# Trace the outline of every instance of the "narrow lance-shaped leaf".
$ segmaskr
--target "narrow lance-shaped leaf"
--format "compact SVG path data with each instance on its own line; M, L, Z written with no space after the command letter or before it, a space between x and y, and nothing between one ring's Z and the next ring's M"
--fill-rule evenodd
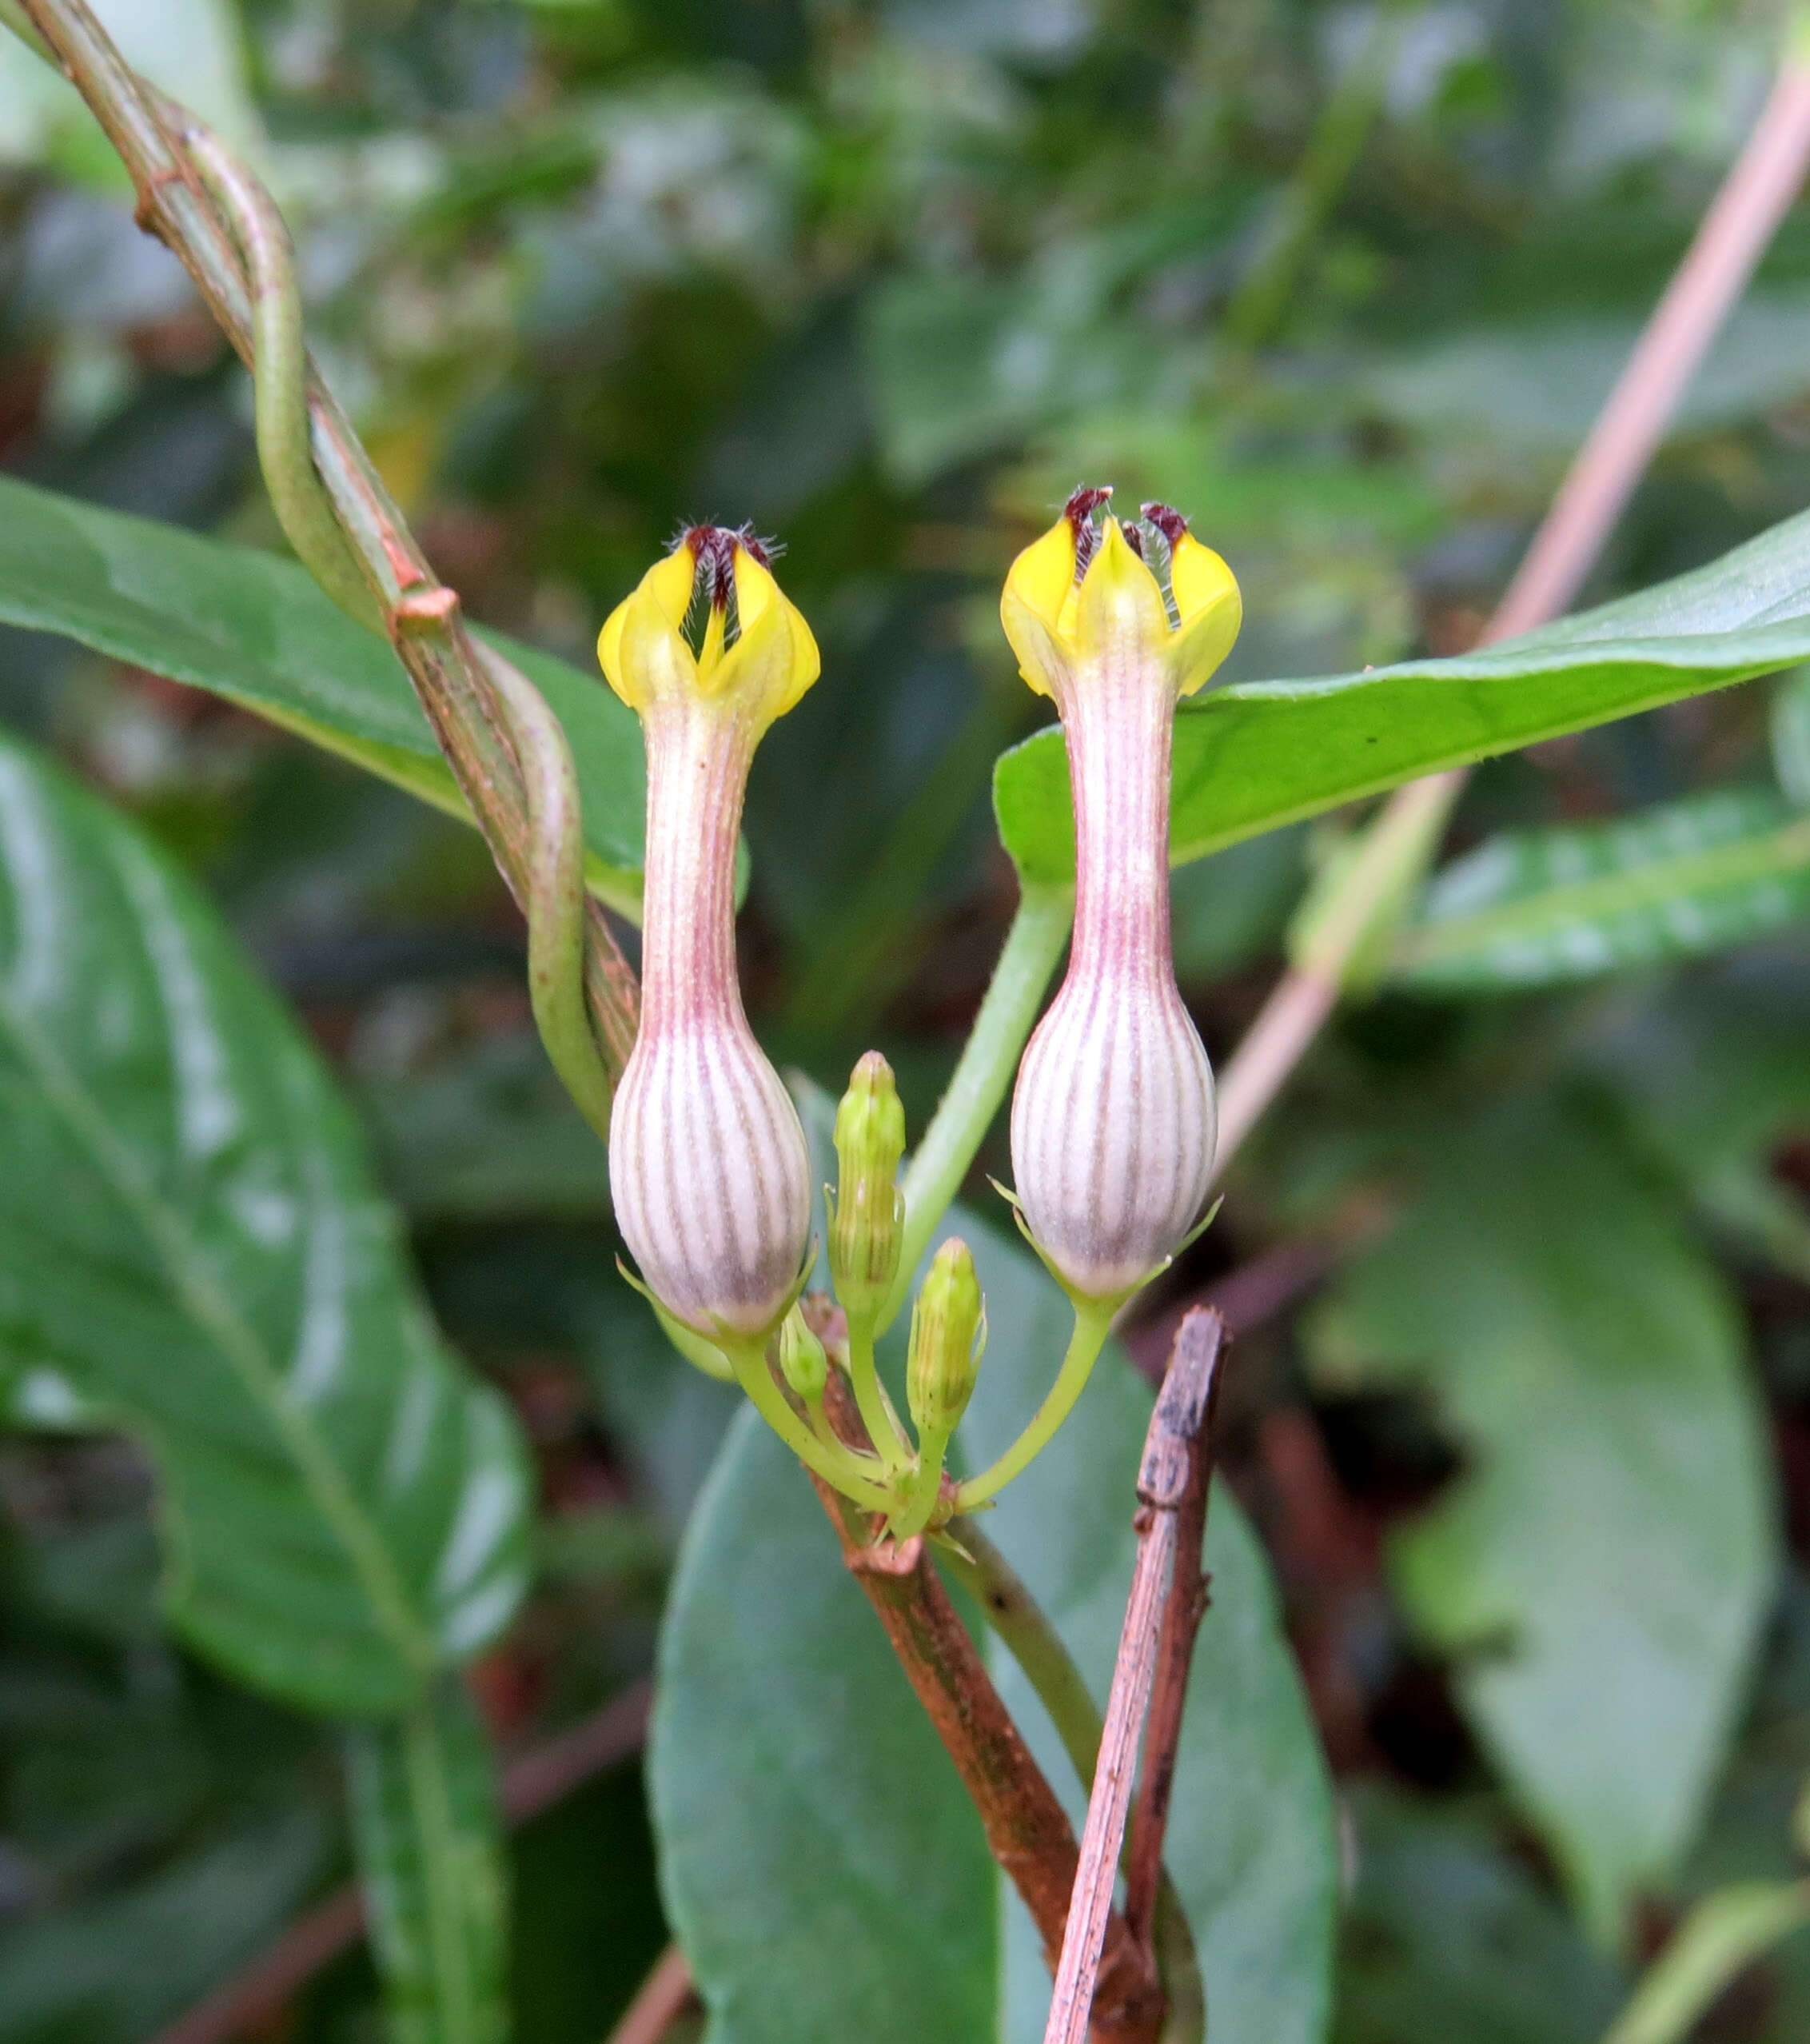
M468 813L401 664L383 642L348 619L300 566L266 552L229 545L150 521L105 510L0 477L0 622L66 636L106 655L221 696L346 757L461 818ZM572 748L580 781L591 886L600 896L632 914L638 904L645 772L639 725L600 678L500 635L484 634L536 683L558 717Z
M506 2035L507 1867L486 1736L461 1683L448 1679L399 1719L361 1727L348 1739L348 1762L355 1844L389 2018L389 2044L499 2044Z
M1810 912L1810 816L1763 788L1704 794L1605 824L1502 834L1444 869L1429 884L1414 920L1399 936L1388 975L1395 982L1424 991L1480 992L1581 980L1744 942Z
M408 1706L437 1669L480 1647L508 1619L526 1582L527 1477L517 1433L503 1401L456 1366L440 1343L400 1253L394 1217L373 1188L350 1119L308 1045L245 965L198 892L139 832L14 742L0 741L0 1387L12 1418L27 1424L118 1425L142 1439L157 1464L170 1617L189 1641L245 1679L289 1701L323 1710L378 1715Z
M1461 657L1411 662L1323 679L1242 683L1202 697L1177 718L1170 853L1175 864L1445 767L1464 765L1774 670L1810 657L1810 513L1788 521L1703 569L1641 593ZM1044 730L1002 757L995 775L995 806L1003 840L1027 880L1062 881L1074 872L1073 824L1066 759L1059 732Z

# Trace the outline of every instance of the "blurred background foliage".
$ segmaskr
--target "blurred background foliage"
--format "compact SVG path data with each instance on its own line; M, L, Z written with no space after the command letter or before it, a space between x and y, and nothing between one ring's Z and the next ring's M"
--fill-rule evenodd
M886 1050L921 1128L982 992L1015 893L987 801L993 758L1046 711L1015 677L995 619L1004 565L1079 479L1180 504L1240 575L1248 619L1230 677L1308 674L1468 646L1763 96L1777 50L1777 10L1735 0L117 0L104 10L131 58L253 154L296 225L320 354L437 565L476 616L588 665L596 625L683 520L750 520L785 541L784 579L823 643L824 681L764 745L751 792L744 979L769 1047L833 1091L870 1043ZM1338 2044L1581 2044L1601 2034L1637 1963L1708 1886L1791 1870L1790 1813L1810 1744L1810 937L1792 928L1696 960L1661 929L1556 987L1415 984L1349 1010L1235 1170L1226 1211L1154 1305L1262 1272L1229 1403L1227 1472L1265 1534L1342 1802L1349 1903L1337 1998ZM514 1401L537 1455L542 1519L539 1587L475 1687L505 1748L564 1722L648 1668L667 1564L731 1403L674 1360L614 1273L604 1160L547 1072L528 1021L518 924L474 835L225 705L52 640L0 631L0 713L145 822L196 872L351 1087L448 1335ZM0 1442L0 2044L130 2044L181 2010L345 1871L336 1753L316 1726L229 1687L161 1629L146 1465L117 1440ZM0 464L50 488L262 545L281 544L255 475L247 384L170 258L133 229L121 175L74 97L10 44L0 50ZM1609 596L1691 568L1810 503L1810 210L1796 210L1692 395L1588 593ZM663 1941L647 1826L632 1767L596 1783L516 1839L516 1997L525 2044L596 2044ZM1485 767L1468 789L1453 840L1617 816L1712 788L1810 793L1810 707L1790 677L1686 703ZM1178 968L1216 1058L1234 1044L1277 968L1286 918L1334 832L1291 828L1177 873ZM1810 1938L1744 1974L1701 2033L1732 2044L1789 2044L1810 2033ZM370 1972L343 1960L269 2034L313 2044L377 2034Z

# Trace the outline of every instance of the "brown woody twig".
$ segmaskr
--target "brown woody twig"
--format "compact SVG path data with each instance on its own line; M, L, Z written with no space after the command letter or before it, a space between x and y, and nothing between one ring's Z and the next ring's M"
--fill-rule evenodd
M676 1944L670 1944L660 1957L608 2040L608 2044L657 2044L694 1998L693 1982L684 1955Z
M991 1854L1025 1902L1053 1972L1061 1950L1079 1851L1070 1819L997 1691L979 1649L953 1604L920 1535L895 1547L876 1545L871 1518L813 1475L811 1479L843 1550L845 1562L873 1607L911 1684L954 1763L980 1818ZM1093 2034L1103 2044L1155 2044L1162 2017L1162 1998L1152 1955L1134 1942L1122 1918L1114 1914L1101 1926ZM832 1371L826 1403L833 1425L851 1446L866 1446L866 1436L841 1373ZM818 1295L806 1300L807 1312L819 1333L835 1340L842 1331L840 1311Z
M271 2019L307 1982L358 1941L365 1929L364 1900L357 1886L348 1884L313 1907L237 1973L154 2037L150 2044L222 2044ZM500 1800L511 1827L524 1824L588 1780L637 1751L644 1737L652 1699L652 1684L644 1680L625 1690L597 1712L512 1762L504 1771Z
M306 378L313 458L347 542L452 771L505 880L519 903L527 896L531 838L524 780L492 685L462 618L457 593L438 581L337 402L309 364ZM253 297L241 254L177 129L179 113L131 70L84 0L16 0L39 37L90 106L134 181L139 226L165 242L188 270L217 322L248 366L254 365ZM592 1023L608 1067L618 1072L633 1044L638 1014L637 984L597 903L587 904L585 976Z
M1210 1472L1210 1427L1225 1334L1223 1320L1208 1309L1195 1309L1184 1319L1152 1418L1138 1476L1138 1552L1045 2037L1045 2044L1082 2044L1094 2021L1115 1877L1123 1844L1139 1747L1149 1732L1138 1813L1127 1869L1124 1930L1135 1949L1149 1956L1163 1839L1194 1642L1207 1598L1200 1566Z

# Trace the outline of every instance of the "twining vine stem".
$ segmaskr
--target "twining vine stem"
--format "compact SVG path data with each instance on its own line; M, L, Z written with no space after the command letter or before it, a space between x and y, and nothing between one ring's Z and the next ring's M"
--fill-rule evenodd
M83 0L6 0L9 20L20 13L89 105L134 180L139 225L167 243L189 272L218 324L255 375L261 455L285 529L308 565L328 576L324 586L385 633L408 673L441 749L512 892L525 907L533 897L537 849L527 789L508 710L465 626L456 593L438 581L357 436L301 347L286 235L261 189L191 119L136 77ZM584 903L584 972L589 1019L606 1082L626 1061L637 1026L638 988L599 905ZM334 549L319 499L323 495L345 552L366 589L364 603ZM273 343L267 373L260 375L260 341Z

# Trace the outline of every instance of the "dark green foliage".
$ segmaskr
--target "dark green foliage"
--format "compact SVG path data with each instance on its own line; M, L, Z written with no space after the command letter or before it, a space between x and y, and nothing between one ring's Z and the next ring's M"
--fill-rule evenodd
M1302 0L875 0L875 5L108 4L134 59L267 166L302 247L311 328L376 457L468 609L542 684L574 741L595 886L632 915L640 860L640 743L596 673L596 628L684 519L751 519L787 542L779 572L824 650L823 678L771 737L755 768L742 964L751 1012L774 1053L838 1090L862 1049L891 1060L914 1140L946 1082L1013 896L1007 852L1037 876L1065 874L1066 765L997 628L1001 577L1078 481L1116 482L1121 505L1161 497L1235 567L1247 621L1222 686L1185 713L1176 745L1174 928L1182 984L1222 1068L1278 966L1290 912L1354 816L1324 815L1431 765L1482 758L1383 990L1340 1017L1234 1172L1221 1220L1170 1280L1174 1297L1254 1265L1271 1303L1290 1258L1335 1267L1303 1318L1292 1292L1234 1353L1215 1507L1220 1597L1203 1635L1172 1858L1206 1950L1215 2044L1597 2044L1649 1942L1697 1894L1734 1880L1785 1878L1806 1769L1801 1586L1778 1557L1810 1552L1810 975L1806 948L1807 222L1790 216L1585 592L1603 608L1505 652L1467 649L1750 118L1773 57L1772 10L1555 1L1376 9ZM646 1670L676 1549L656 1776L665 1897L717 2006L712 2043L905 2036L1033 2044L1042 1984L1023 1928L796 1471L744 1420L692 1510L736 1400L676 1361L616 1276L604 1162L527 1032L519 936L480 844L409 796L452 801L405 676L281 558L253 473L239 376L140 238L115 164L71 94L0 35L0 709L146 830L111 819L37 757L7 750L0 995L22 988L15 906L58 847L88 906L54 920L81 967L29 1070L0 1030L0 1359L20 1436L0 1455L0 2044L141 2044L349 1868L336 1729L309 1711L400 1707L449 1652L431 1561L462 1475L536 1463L540 1525L511 1527L507 1571L540 1576L473 1684L493 1735L511 1751L559 1729ZM326 1532L316 1492L124 1228L113 1191L53 1124L43 1076L59 1059L149 1159L165 1233L185 1230L273 1354L293 1332L295 1260L238 1253L228 1217L234 1171L255 1151L274 1184L324 1160L365 1260L349 1327L360 1395L320 1408L330 1459L397 1559L413 1658ZM526 2044L598 2044L665 1935L640 1787L632 1767L544 1817L513 1847L514 1880L481 1862L487 1801L474 1724L456 1716L467 1821L427 1851L417 1798L385 1835L395 1925L453 1895L485 1982L435 2038L488 2014L504 1891L516 2033ZM1126 1468L1144 1395L1117 1364L995 1517L1098 1682L1104 1676L1126 1541ZM228 1169L189 1168L169 1116L181 1061L106 1056L106 1027L150 1009L157 928L188 960L253 1132ZM971 1462L1029 1407L1066 1331L1015 1251L987 1240L991 1346L965 1443ZM418 1514L374 1480L373 1443L413 1360L443 1392L442 1472ZM1704 2033L1719 2044L1794 2044L1810 2029L1810 1938L1738 1982ZM294 2044L371 2044L381 2021L367 1959L342 1962L293 2015ZM364 1121L393 1210L302 1036L177 868L189 868L300 1016ZM1338 1775L1349 1875L1335 1990L1326 1794L1285 1637ZM408 1228L445 1343L428 1325L394 1231ZM171 913L148 923L128 892L147 874Z

